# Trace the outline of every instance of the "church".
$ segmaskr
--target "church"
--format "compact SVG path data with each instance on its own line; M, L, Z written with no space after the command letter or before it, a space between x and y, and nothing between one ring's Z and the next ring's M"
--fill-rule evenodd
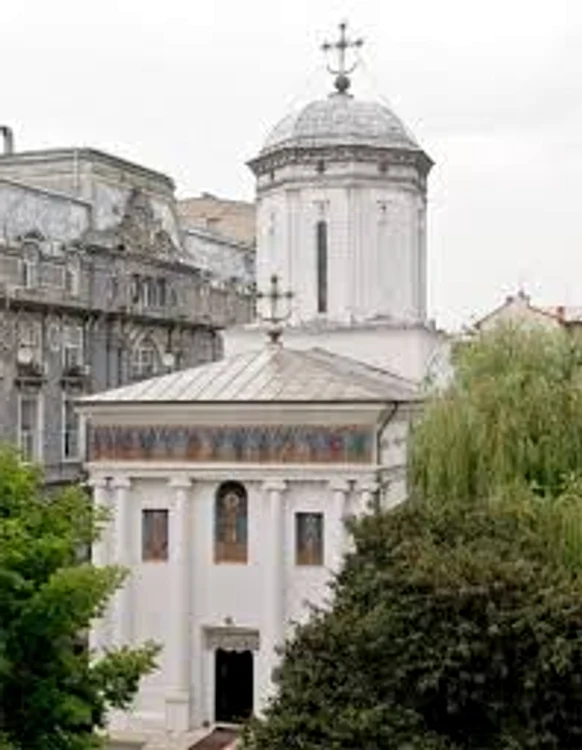
M208 733L212 727L237 723L263 708L275 691L272 677L278 663L276 649L308 613L307 603L326 604L329 581L350 544L344 518L401 502L405 494L406 439L410 423L421 402L420 383L443 350L442 336L427 318L427 263L426 230L427 178L433 163L396 115L381 102L359 100L352 92L347 56L362 44L348 39L343 23L338 41L323 47L337 56L332 91L277 123L250 167L256 177L258 321L225 332L225 359L82 398L79 408L88 433L87 469L96 505L110 509L113 518L92 553L96 564L121 564L131 571L127 580L91 633L95 650L153 639L163 646L158 670L143 681L132 710L111 716L111 736Z

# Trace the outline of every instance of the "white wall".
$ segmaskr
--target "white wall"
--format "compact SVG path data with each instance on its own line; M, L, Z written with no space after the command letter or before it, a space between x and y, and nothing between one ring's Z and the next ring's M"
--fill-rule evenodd
M272 563L269 553L269 539L272 533L269 505L272 499L260 478L241 479L248 492L248 564L214 564L214 496L222 478L196 477L196 472L191 470L192 486L186 493L191 512L188 516L188 564L190 571L190 611L175 595L174 584L179 572L171 552L168 562L141 562L141 513L146 508L168 509L170 514L170 551L176 543L175 536L172 471L164 477L133 477L124 492L129 528L126 536L131 574L129 581L129 622L130 642L139 644L150 638L164 645L159 670L144 680L133 710L130 715L114 714L112 728L125 731L161 730L167 722L167 698L173 691L173 665L180 655L175 637L177 619L186 618L190 623L189 663L191 706L191 727L214 721L214 654L205 647L203 636L204 628L231 625L256 629L260 632L261 648L254 656L254 706L259 711L271 691L270 677L277 660L269 640L269 573ZM345 539L342 513L359 511L358 488L360 480L372 481L375 472L363 466L355 486L345 483L346 492L340 505L333 483L338 478L332 474L309 480L295 476L282 494L284 538L282 556L283 617L287 624L305 618L305 600L320 604L327 598L330 569L337 565ZM296 566L295 561L295 516L296 512L322 512L324 516L324 567ZM109 501L115 504L115 492L112 488ZM112 555L110 543L106 554ZM224 478L237 479L236 474Z
M371 322L359 324L347 325L288 326L284 329L283 343L291 349L305 350L317 347L388 371L418 383L425 377L430 366L437 356L448 349L446 337L440 331L424 326L399 326L392 323ZM229 357L253 349L259 349L264 345L265 333L260 327L251 325L227 329L223 334L225 356Z

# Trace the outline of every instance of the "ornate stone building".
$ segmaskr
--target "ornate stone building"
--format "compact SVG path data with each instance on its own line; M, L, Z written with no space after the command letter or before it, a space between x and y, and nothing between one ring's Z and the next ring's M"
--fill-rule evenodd
M4 152L0 159L0 440L18 444L25 455L44 464L48 483L68 481L78 477L84 439L72 404L79 397L157 374L217 359L221 355L220 328L250 320L252 312L253 247L194 228L179 220L172 179L164 175L89 148L16 153L11 132L4 128Z

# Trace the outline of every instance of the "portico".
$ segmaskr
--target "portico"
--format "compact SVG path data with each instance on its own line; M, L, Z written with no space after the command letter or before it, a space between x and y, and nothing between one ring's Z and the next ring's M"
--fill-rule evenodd
M407 425L417 397L414 390L388 374L370 370L367 380L350 374L348 361L322 352L295 352L271 341L263 350L90 397L82 403L90 435L89 471L96 503L113 510L113 519L93 553L96 564L118 563L129 568L130 575L105 616L96 626L91 637L95 648L154 639L163 645L159 671L144 681L133 713L114 716L116 728L184 731L242 710L259 711L273 691L271 675L278 662L275 651L289 633L290 623L305 617L305 600L323 604L330 576L339 566L348 541L343 519L380 503L393 503L403 496L403 482L396 466L404 463L404 445L397 461L383 462L386 440ZM248 654L239 659L228 654Z

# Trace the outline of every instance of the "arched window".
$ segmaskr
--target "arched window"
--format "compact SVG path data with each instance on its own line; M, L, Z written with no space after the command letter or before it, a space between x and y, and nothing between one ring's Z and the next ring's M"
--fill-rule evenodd
M160 360L158 350L153 342L150 338L146 337L140 340L133 350L131 361L131 378L138 379L152 377L160 370Z
M215 500L214 535L214 558L216 563L228 562L233 563L246 563L248 555L247 545L248 531L248 505L246 489L238 482L225 482L218 488Z
M317 222L316 229L316 251L317 255L316 259L317 267L317 313L326 313L328 309L328 291L327 268L328 259L327 256L327 222L322 220Z

